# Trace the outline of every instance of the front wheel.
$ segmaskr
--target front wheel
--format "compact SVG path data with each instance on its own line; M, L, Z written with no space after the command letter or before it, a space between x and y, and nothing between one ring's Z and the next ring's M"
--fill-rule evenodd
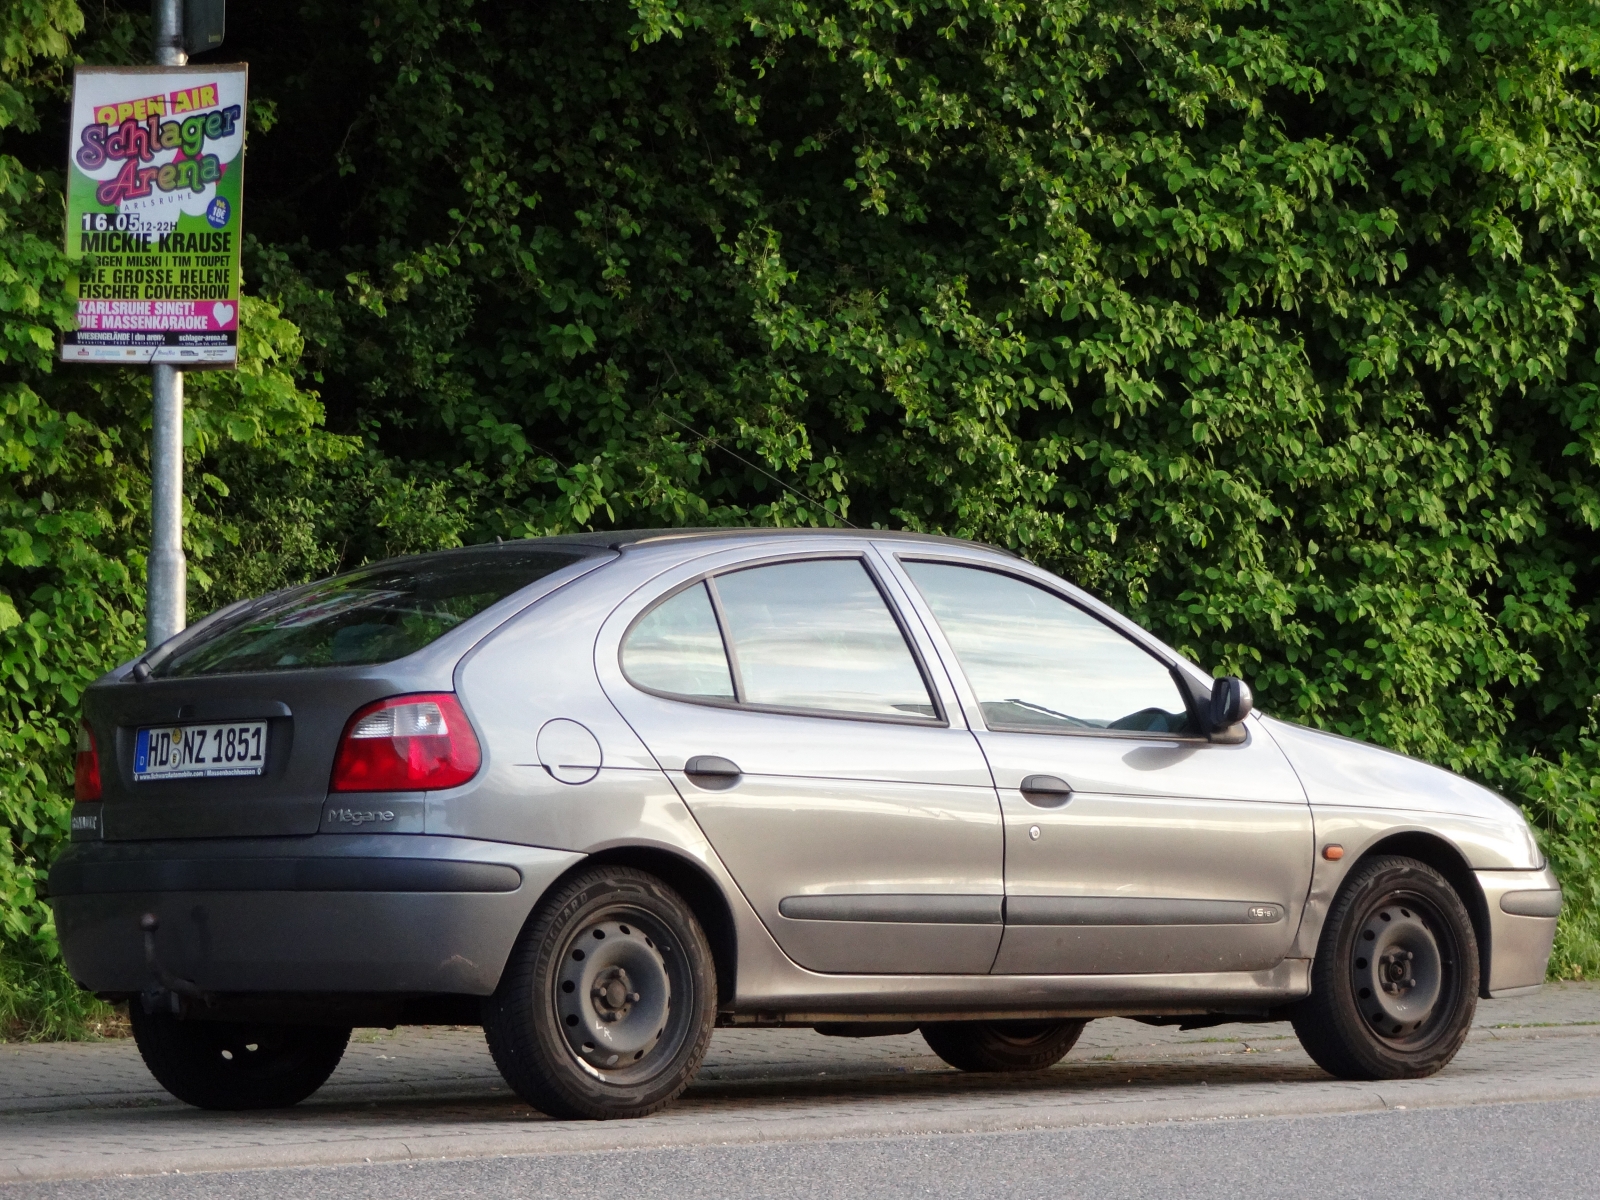
M348 1028L177 1019L167 1012L146 1013L136 998L129 1013L134 1039L145 1064L159 1083L181 1101L204 1109L241 1111L288 1107L299 1103L320 1088L340 1062L352 1030Z
M577 875L540 904L519 939L497 990L485 1003L485 1034L494 1060L507 1082L527 1103L553 1117L599 1119L644 1116L668 1104L686 1087L705 1057L715 1018L716 979L711 951L697 919L682 898L658 878L628 867L599 867Z
M934 1053L948 1064L960 1070L974 1072L1021 1072L1047 1069L1061 1060L1073 1048L1087 1023L1086 1019L1066 1020L947 1022L929 1023L921 1026L922 1036Z
M1359 866L1341 888L1325 923L1312 973L1312 993L1296 1006L1291 1020L1301 1043L1317 1064L1336 1077L1355 1080L1414 1078L1434 1074L1450 1062L1469 1033L1479 988L1479 953L1471 920L1459 896L1441 874L1419 861L1401 857L1380 857Z

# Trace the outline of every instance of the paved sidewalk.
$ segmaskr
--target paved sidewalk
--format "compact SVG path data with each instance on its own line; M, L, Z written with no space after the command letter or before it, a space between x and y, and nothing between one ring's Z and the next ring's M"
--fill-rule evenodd
M131 1041L68 1045L0 1045L0 1181L272 1166L989 1130L1600 1097L1600 984L1559 984L1528 998L1481 1003L1473 1035L1451 1068L1431 1079L1376 1085L1332 1081L1306 1058L1286 1025L1231 1025L1185 1033L1124 1020L1093 1021L1071 1056L1054 1070L1022 1078L959 1074L946 1068L915 1035L868 1039L824 1038L810 1031L719 1030L702 1074L677 1106L649 1120L588 1124L552 1122L524 1106L500 1081L476 1029L433 1028L358 1032L339 1070L317 1096L292 1111L245 1114L205 1113L180 1105L152 1082Z

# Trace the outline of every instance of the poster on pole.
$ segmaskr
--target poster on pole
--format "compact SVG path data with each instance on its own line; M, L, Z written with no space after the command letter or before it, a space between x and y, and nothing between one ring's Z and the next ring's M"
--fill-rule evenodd
M78 68L75 75L68 167L66 253L78 267L74 281L78 327L63 337L62 361L133 365L165 363L189 369L233 367L237 361L243 166L247 80L245 64L190 67Z

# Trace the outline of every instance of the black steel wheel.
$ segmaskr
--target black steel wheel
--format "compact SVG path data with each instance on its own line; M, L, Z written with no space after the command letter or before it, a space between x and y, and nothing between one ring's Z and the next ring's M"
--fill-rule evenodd
M1056 1064L1071 1050L1087 1023L1086 1019L1068 1020L979 1021L926 1023L920 1027L923 1038L938 1057L959 1070L975 1072L1021 1072L1043 1070Z
M493 1058L509 1085L532 1106L557 1118L605 1119L648 1115L671 1102L690 1082L705 1056L715 1018L716 978L710 947L690 907L660 879L632 868L602 867L582 872L550 896L534 913L513 951L497 991L485 1004L485 1032Z
M1469 1032L1479 989L1479 951L1469 914L1451 884L1433 868L1407 857L1380 857L1359 865L1337 895L1324 927L1312 973L1312 994L1296 1006L1292 1022L1303 1047L1322 1068L1341 1078L1366 1080L1422 1077L1435 1073L1450 1062Z
M193 1020L181 1020L166 1012L146 1013L137 998L130 1006L130 1025L141 1056L156 1080L179 1100L204 1109L239 1111L288 1107L299 1103L321 1087L339 1064L349 1039L351 1028Z

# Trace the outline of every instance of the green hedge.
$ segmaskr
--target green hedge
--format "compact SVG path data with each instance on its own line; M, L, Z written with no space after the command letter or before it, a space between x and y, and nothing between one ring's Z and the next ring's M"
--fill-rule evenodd
M1518 798L1533 815L1570 894L1555 969L1600 972L1596 587L1600 516L1596 13L1592 4L989 0L617 0L493 6L473 0L307 0L299 6L232 5L226 55L251 62L248 370L192 379L191 537L197 608L392 550L585 527L722 523L842 523L939 530L1006 544L1094 589L1210 667L1245 674L1268 710L1442 762ZM49 366L64 268L56 250L67 65L141 58L145 7L19 0L0 17L0 387L5 547L0 643L7 669L0 791L13 852L0 868L0 915L13 941L50 937L31 888L64 820L65 740L81 686L138 640L147 404L141 376Z

